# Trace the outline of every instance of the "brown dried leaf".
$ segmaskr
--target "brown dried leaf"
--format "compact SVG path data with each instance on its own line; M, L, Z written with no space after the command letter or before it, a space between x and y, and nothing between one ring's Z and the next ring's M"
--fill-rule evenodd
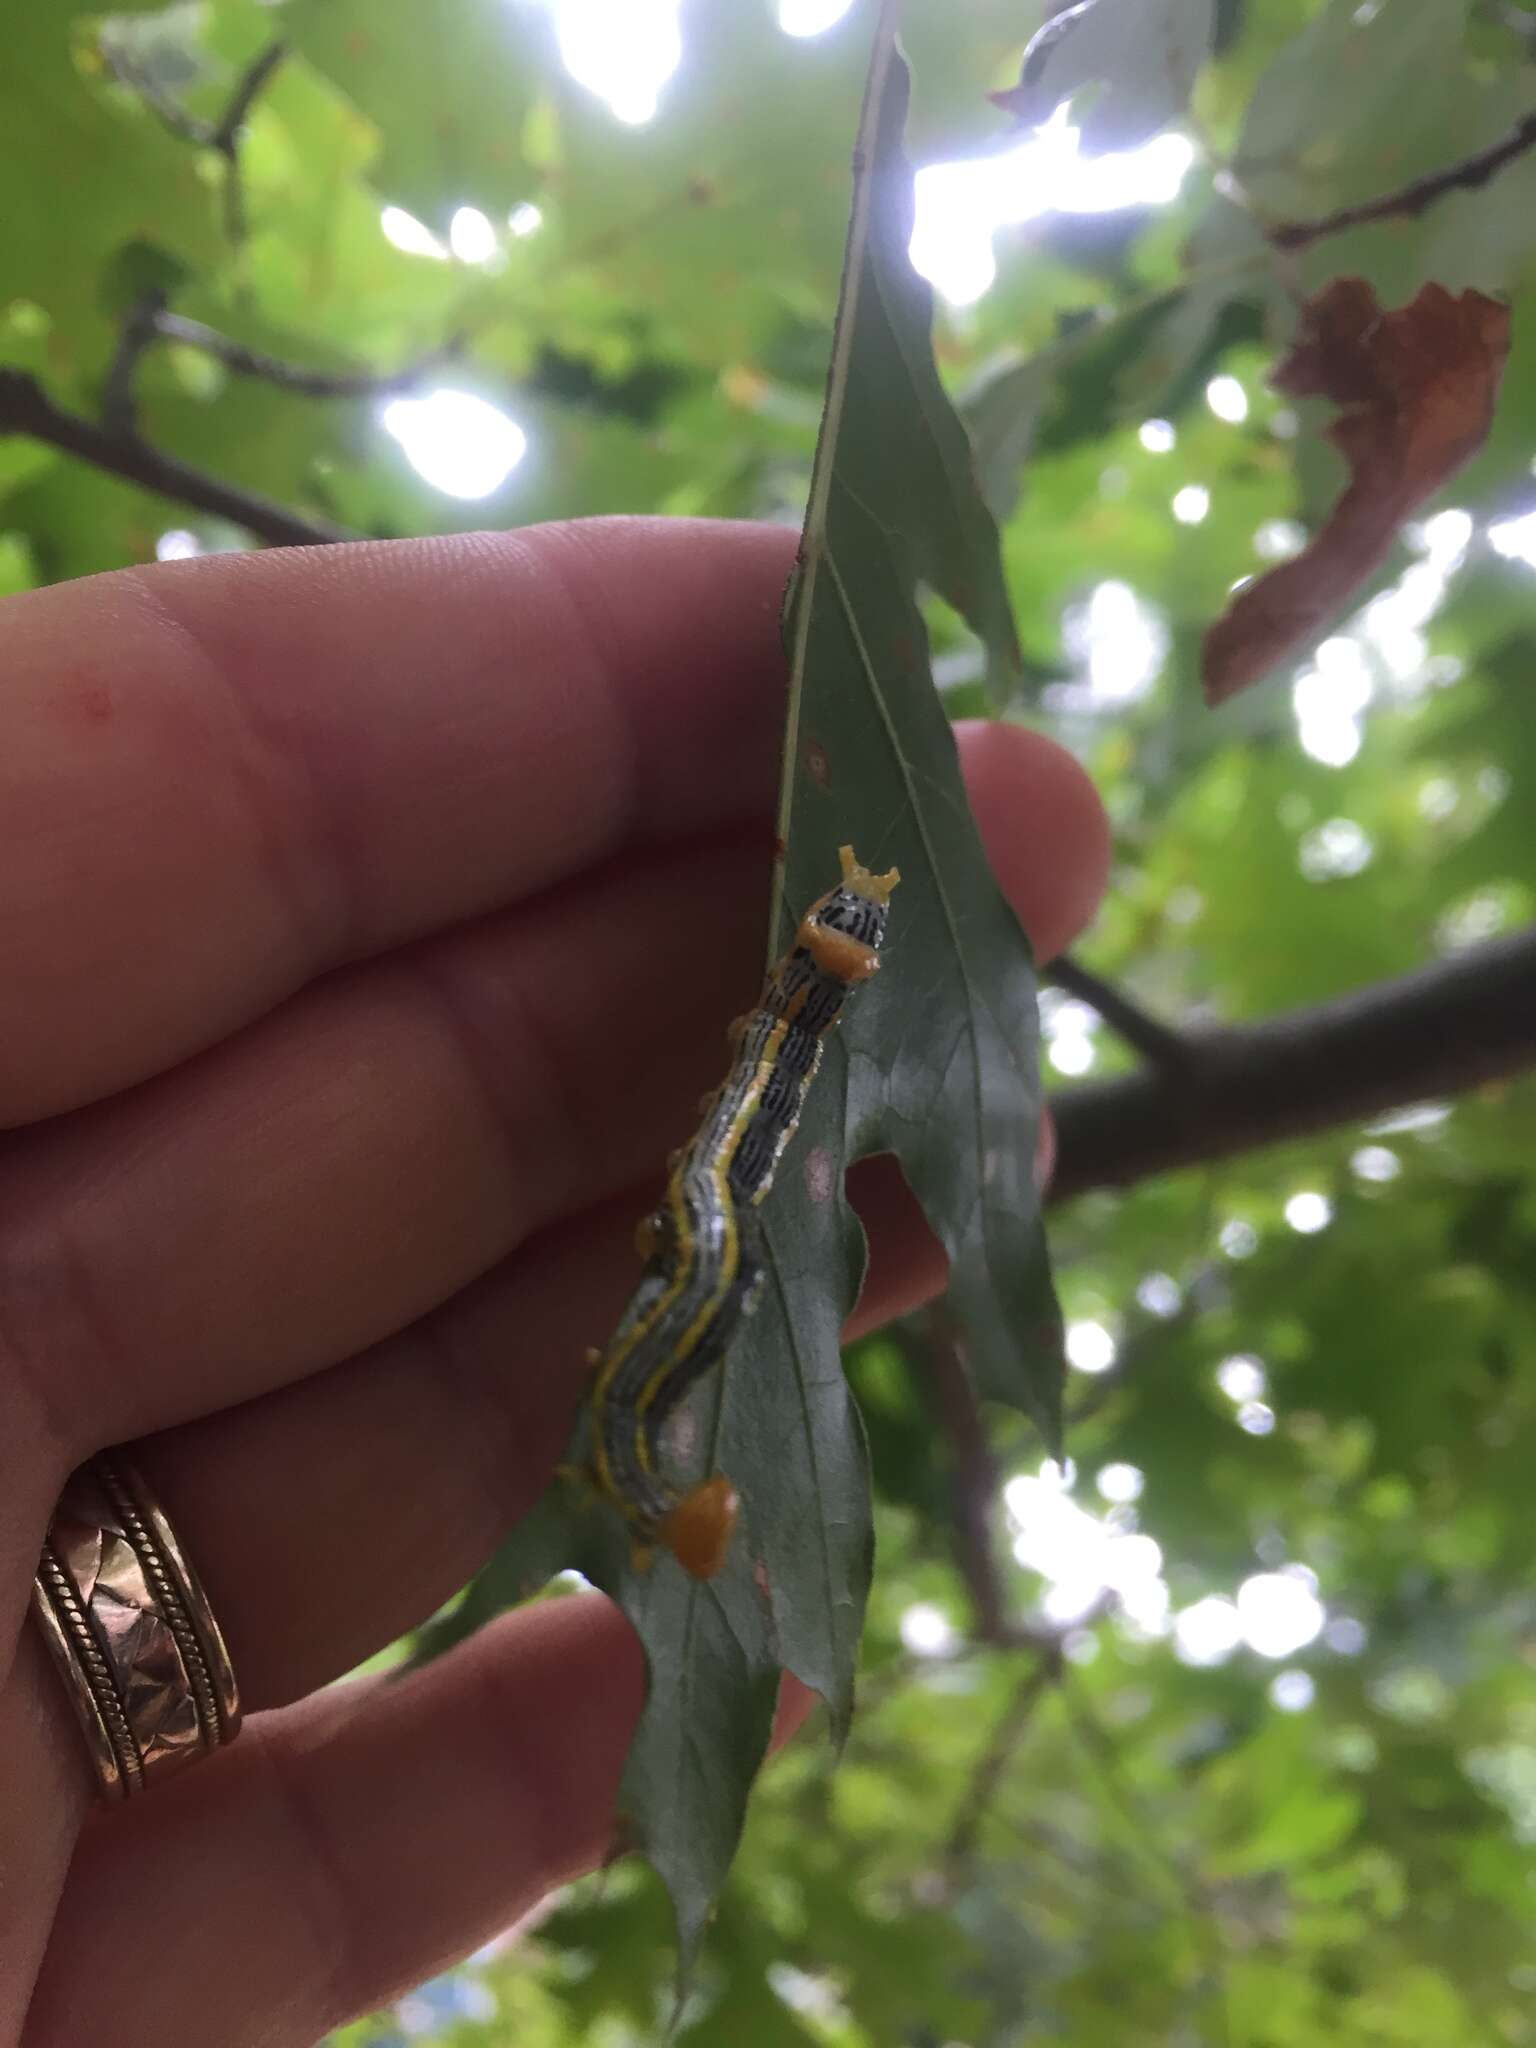
M1303 553L1247 585L1204 637L1203 676L1206 701L1216 705L1270 672L1283 658L1310 643L1387 555L1401 522L1477 450L1489 431L1499 382L1510 346L1510 309L1473 289L1456 296L1437 283L1427 284L1407 307L1383 312L1369 283L1345 276L1331 281L1305 309L1297 340L1270 380L1277 390L1294 397L1324 396L1346 409L1327 431L1349 465L1350 481L1330 516Z

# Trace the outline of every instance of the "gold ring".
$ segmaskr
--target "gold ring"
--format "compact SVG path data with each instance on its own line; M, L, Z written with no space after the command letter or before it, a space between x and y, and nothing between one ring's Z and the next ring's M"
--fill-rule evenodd
M235 1738L241 1720L238 1690L225 1644L199 1581L158 1503L123 1452L102 1452L71 1476L53 1517L34 1582L33 1607L82 1727L102 1792L111 1799L126 1799Z

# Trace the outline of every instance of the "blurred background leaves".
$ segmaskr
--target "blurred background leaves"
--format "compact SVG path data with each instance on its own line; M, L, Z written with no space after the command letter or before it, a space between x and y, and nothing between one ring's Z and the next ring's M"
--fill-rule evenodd
M841 1769L803 1740L764 1778L701 1971L684 2038L752 2044L1108 2044L1472 2048L1536 2040L1536 1522L1528 1508L1536 1385L1536 1093L1516 1080L1059 1206L1052 1227L1070 1354L1066 1469L1012 1416L992 1415L996 1617L979 1630L962 1450L933 1395L931 1324L868 1341L848 1361L872 1440L878 1550L857 1721ZM909 0L919 260L940 288L940 369L970 410L1025 653L1013 714L1064 738L1093 770L1116 827L1116 875L1082 960L1172 1024L1248 1021L1475 948L1532 917L1535 155L1428 208L1277 255L1263 230L1369 199L1491 147L1536 100L1536 13L1502 0L1225 0L1189 108L1127 160L1082 161L1064 128L1022 137L983 95L1015 83L1037 0ZM537 0L208 0L111 16L5 0L0 95L0 362L92 422L111 393L126 320L150 299L301 370L390 377L453 345L410 389L318 399L155 332L132 362L137 431L208 475L358 531L399 534L629 509L799 519L821 401L869 9L826 1ZM1300 547L1342 474L1313 417L1265 386L1303 297L1345 272L1401 305L1429 279L1510 299L1515 349L1489 437L1318 650L1215 715L1198 702L1198 639L1237 581ZM671 1974L665 1899L628 1865L556 1899L539 1925L344 2038L613 2045L653 2039ZM249 541L247 532L29 438L0 438L0 588ZM1063 1090L1132 1070L1137 1059L1080 996L1055 989L1042 1004L1049 1073ZM935 601L928 622L948 708L984 708L984 652L957 615ZM219 125L274 37L287 47L222 148Z

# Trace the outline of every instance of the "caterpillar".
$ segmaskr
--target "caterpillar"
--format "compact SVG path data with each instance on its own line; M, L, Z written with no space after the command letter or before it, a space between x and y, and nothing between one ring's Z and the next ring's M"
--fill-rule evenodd
M825 1034L835 1024L847 995L877 972L897 870L874 876L845 845L840 849L841 881L806 910L789 951L770 969L757 1007L731 1027L736 1056L724 1084L701 1105L703 1120L691 1143L673 1156L663 1202L636 1230L637 1249L646 1262L639 1284L607 1347L597 1354L590 1400L591 1480L627 1521L641 1562L659 1544L694 1578L711 1578L725 1559L740 1507L734 1486L719 1473L683 1493L659 1470L660 1431L687 1391L723 1358L741 1322L756 1306L764 1274L758 1215L820 1064Z

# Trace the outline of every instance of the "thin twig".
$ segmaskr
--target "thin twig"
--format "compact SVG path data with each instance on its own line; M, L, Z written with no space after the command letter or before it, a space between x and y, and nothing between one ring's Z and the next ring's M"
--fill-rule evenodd
M1536 145L1536 111L1525 115L1503 139L1488 149L1376 199L1338 210L1316 220L1276 223L1265 229L1266 240L1276 248L1292 251L1359 225L1395 218L1415 218L1453 190L1480 188L1511 162Z
M234 247L244 240L246 229L244 198L239 152L242 129L255 100L287 53L287 46L280 38L266 45L239 76L219 120L209 123L191 114L161 88L155 78L109 36L101 38L104 58L119 83L135 93L175 136L198 147L214 150L224 161L223 196L226 235Z
M1190 1045L1180 1033L1150 1016L1122 991L1099 977L1068 955L1060 955L1044 971L1044 978L1093 1009L1118 1037L1155 1066L1181 1069L1189 1063Z
M1039 1703L1049 1688L1060 1679L1059 1649L1056 1654L1040 1653L1032 1667L1024 1673L1004 1707L956 1805L945 1847L945 1861L952 1871L968 1862L974 1852L981 1827Z
M55 406L36 379L24 372L0 369L0 435L22 434L73 455L110 474L211 515L230 520L271 545L317 545L357 538L348 530L321 520L312 520L259 495L225 483L160 450L133 432L115 431Z
M223 114L210 135L211 146L232 159L237 150L240 132L255 100L272 74L287 54L287 45L280 39L275 39L255 57L238 80Z
M237 83L224 113L212 133L212 146L223 156L225 165L223 192L226 235L232 247L239 248L246 236L246 216L242 168L239 151L241 131L256 98L288 51L282 40L275 40L252 61Z
M145 292L126 316L103 388L101 410L102 425L110 432L123 437L133 435L136 424L135 380L140 359L155 336L158 321L164 306L164 293L156 289Z
M459 336L396 372L322 372L261 352L199 321L159 309L152 320L152 332L161 339L195 348L219 361L234 374L267 381L292 394L327 399L382 397L411 390L430 374L454 360L464 345Z
M321 372L256 350L204 323L166 311L163 292L146 293L127 316L103 390L102 424L119 435L134 433L136 420L134 380L145 350L158 339L197 349L220 362L230 373L271 383L288 394L325 399L381 398L415 389L429 374L453 360L465 346L462 334L396 372Z

